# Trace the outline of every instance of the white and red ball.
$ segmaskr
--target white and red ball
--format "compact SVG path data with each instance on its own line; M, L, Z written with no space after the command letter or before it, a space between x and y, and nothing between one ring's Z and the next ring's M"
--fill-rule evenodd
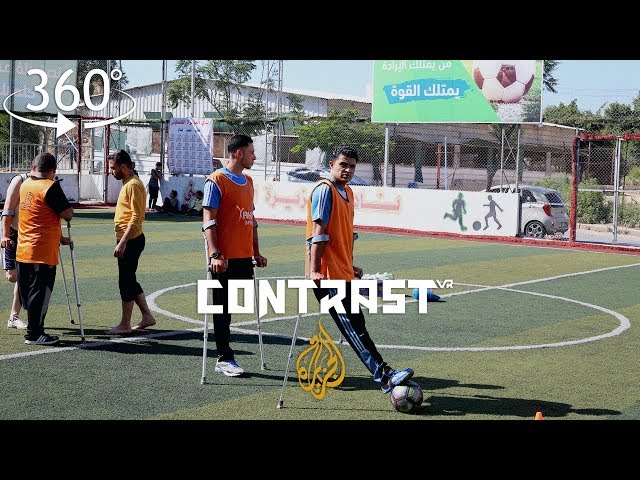
M472 66L473 79L488 100L503 103L516 103L529 91L535 79L536 60L474 60Z
M410 380L406 380L401 384L394 387L390 394L390 402L397 411L404 413L415 413L420 407L423 401L423 392L421 388L417 383Z

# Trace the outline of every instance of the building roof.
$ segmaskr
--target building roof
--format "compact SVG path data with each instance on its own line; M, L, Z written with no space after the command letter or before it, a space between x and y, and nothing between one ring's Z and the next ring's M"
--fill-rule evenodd
M372 103L372 99L370 98L327 92L316 91L294 88L287 88L283 87L282 92L286 94L290 93L312 97L340 100L346 100L365 103ZM162 82L156 82L132 87L128 87L123 90L127 91L128 90L139 89L152 86L161 85ZM263 89L264 87L257 83L244 83L243 86L254 88ZM175 80L167 80L167 85Z

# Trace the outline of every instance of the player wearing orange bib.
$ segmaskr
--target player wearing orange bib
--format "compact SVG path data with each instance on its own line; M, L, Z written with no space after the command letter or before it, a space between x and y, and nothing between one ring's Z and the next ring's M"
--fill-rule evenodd
M18 239L16 253L16 268L20 301L28 316L27 332L25 336L25 344L48 345L59 343L59 337L44 333L44 321L55 281L59 244L69 244L69 238L63 237L59 219L72 220L73 211L59 183L53 180L57 165L55 157L49 153L42 153L35 157L30 178L24 181L20 188Z
M329 312L342 334L381 387L384 393L390 392L395 386L412 377L414 373L412 369L394 370L383 359L366 329L365 318L360 308L357 313L351 313L351 280L362 277L363 270L353 264L353 246L356 236L353 231L354 211L354 199L352 190L347 184L353 176L358 158L357 150L344 146L334 150L330 162L330 180L322 180L315 186L307 203L307 216L306 237L310 245L310 272L305 272L318 286L321 279L343 280L347 282L346 295L342 302L346 313L339 313L332 307ZM324 296L334 297L337 293L337 289L314 288L314 293L319 302Z
M268 260L259 253L258 226L253 214L254 206L253 201L254 195L253 182L250 176L244 174L242 170L251 168L256 158L252 139L245 135L234 135L229 141L227 148L229 158L226 167L213 172L205 181L203 205L203 230L206 237L212 278L220 281L222 288L212 289L213 297L212 305L223 305L223 314L213 314L215 339L218 356L215 371L228 376L239 376L245 372L237 363L230 342L230 330L231 316L228 312L228 280L245 279L253 279L253 257L258 267L266 267Z

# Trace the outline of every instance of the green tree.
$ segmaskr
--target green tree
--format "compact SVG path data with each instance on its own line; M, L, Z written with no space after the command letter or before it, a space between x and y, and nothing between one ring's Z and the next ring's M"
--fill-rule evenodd
M256 133L264 128L264 117L267 113L264 108L259 106L262 101L262 94L250 95L246 102L239 104L234 101L233 94L241 94L240 86L250 79L252 71L257 67L253 60L208 60L204 62L196 62L195 77L195 97L209 102L220 117L230 125L232 131L251 135ZM172 82L167 91L167 100L169 108L175 108L181 102L190 107L191 101L192 60L179 60L176 65L175 71L179 74L177 79ZM267 79L262 82L266 89L272 88L273 82L271 75L267 75Z
M296 121L302 123L305 118L305 113L303 104L304 96L298 94L290 93L287 96L287 100L289 104L289 108L290 116Z
M107 64L108 60L78 60L77 71L76 86L82 95L85 78L91 70L96 69L107 71ZM128 79L125 71L121 68L119 60L111 60L111 71L116 68L122 70L122 77L118 80L110 79L111 98L118 98L121 94L116 90L122 90L128 83ZM90 90L90 95L100 94L103 90L103 84L102 77L95 75L91 77Z
M0 115L0 143L8 142L9 138L9 115L3 112Z
M556 106L549 106L544 110L543 119L547 122L570 126L574 126L583 125L586 116L579 110L576 98L569 103L566 105L562 103Z
M39 143L45 128L22 122L14 121L14 141L17 143ZM107 70L107 60L78 60L76 76L76 87L82 96L84 81L88 72L94 69ZM9 116L3 112L0 115L0 142L9 142ZM115 89L122 89L129 83L126 74L123 69L123 76L117 81L111 80L110 84L112 91L111 98L117 98L119 94ZM91 80L90 89L90 94L94 95L102 91L103 87L102 83L102 79L99 75L94 75ZM119 68L119 60L112 60L112 68ZM31 115L23 115L27 118L34 118L42 120L40 117Z
M309 149L319 148L326 155L338 146L343 145L350 145L357 149L361 160L373 162L375 176L375 166L379 165L384 153L384 126L380 124L375 124L368 121L359 121L360 113L354 109L346 109L341 111L332 110L326 118L311 120L306 124L294 127L294 131L298 136L298 144L290 150L295 153Z
M237 133L243 133L247 135L254 135L265 128L265 118L267 117L267 113L261 94L250 94L246 103L241 112L242 116L237 126L238 130Z
M544 89L553 93L557 93L556 86L557 88L558 80L554 76L554 70L559 66L560 62L556 60L545 60L543 64L543 79L542 81Z

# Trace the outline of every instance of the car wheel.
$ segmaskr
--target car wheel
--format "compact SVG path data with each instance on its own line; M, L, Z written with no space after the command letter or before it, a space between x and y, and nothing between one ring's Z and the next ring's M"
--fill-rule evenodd
M528 223L525 227L525 236L530 237L539 238L543 238L546 234L546 230L544 226L541 222L537 221L533 221Z

